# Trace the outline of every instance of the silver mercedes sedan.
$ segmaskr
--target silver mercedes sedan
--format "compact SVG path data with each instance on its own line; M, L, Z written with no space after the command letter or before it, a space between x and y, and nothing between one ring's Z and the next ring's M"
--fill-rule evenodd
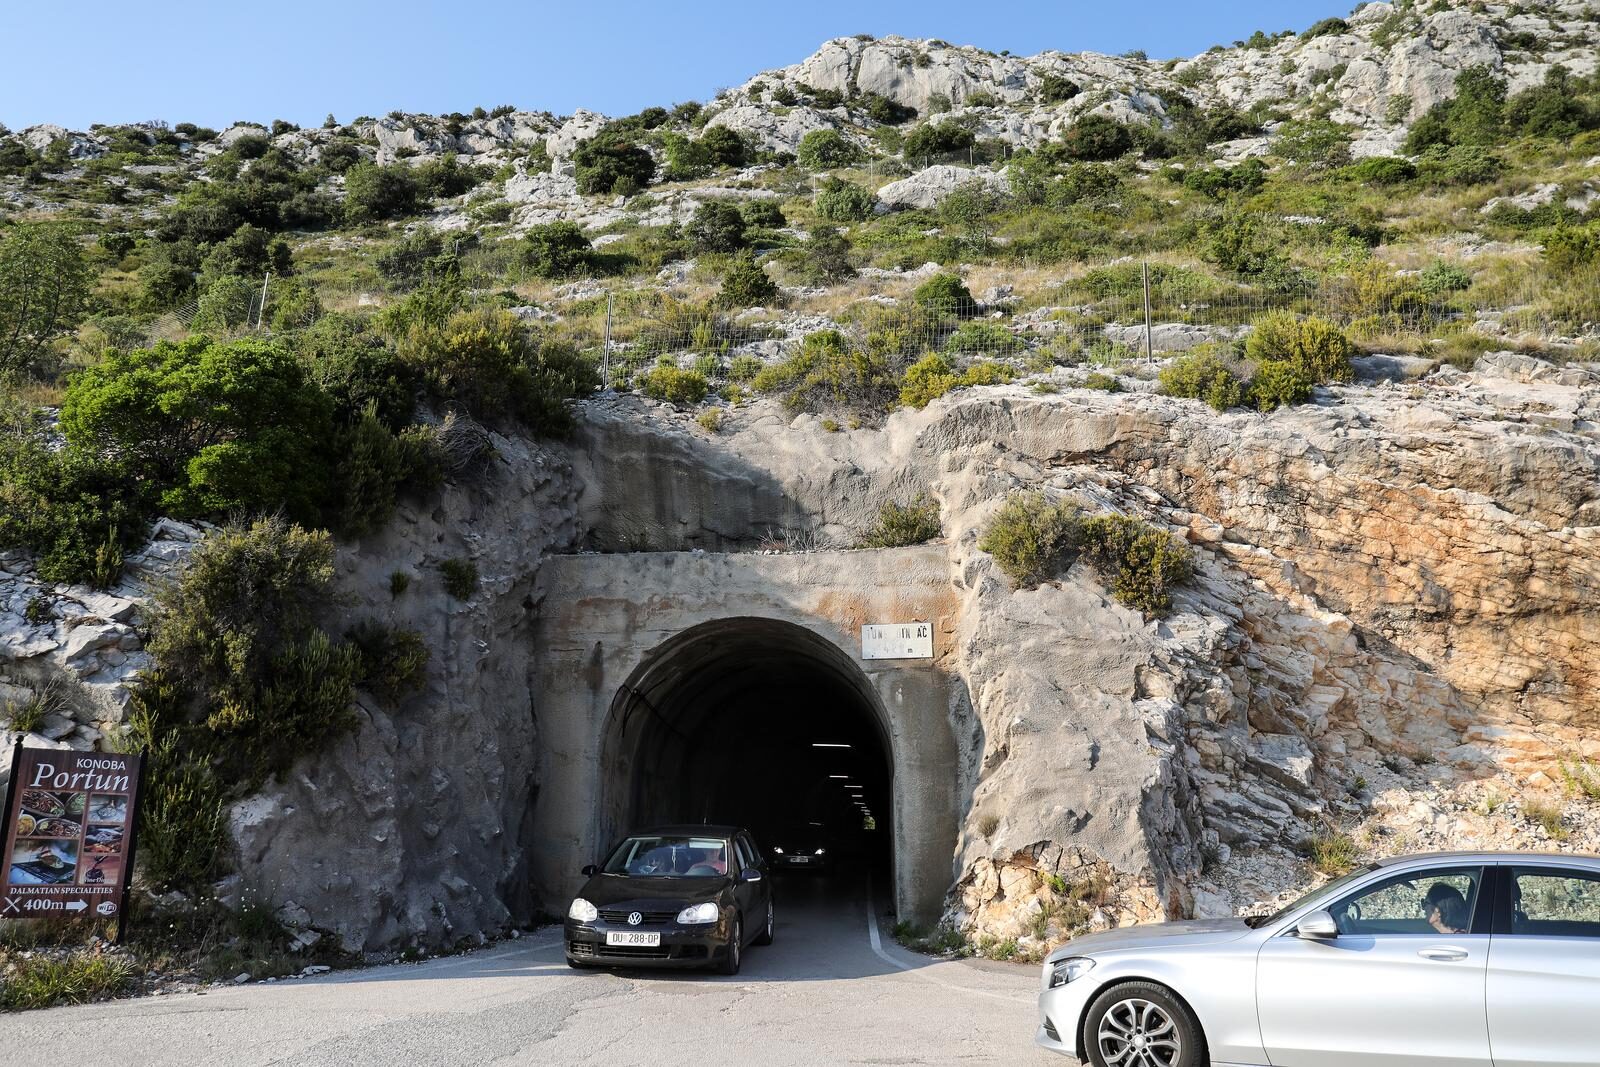
M1043 966L1038 1044L1102 1067L1479 1067L1600 1066L1600 857L1512 853L1439 853L1384 861L1363 867L1267 917L1154 924L1085 936L1052 953Z

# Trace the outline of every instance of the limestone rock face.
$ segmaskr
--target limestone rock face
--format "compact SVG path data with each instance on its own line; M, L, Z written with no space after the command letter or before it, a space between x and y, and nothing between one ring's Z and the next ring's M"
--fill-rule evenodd
M887 184L878 191L878 202L882 210L933 208L956 191L970 184L992 191L1005 192L1009 190L1009 183L1004 174L991 171L947 165L934 165L904 179Z
M804 137L811 132L836 129L841 124L830 113L807 107L796 107L782 114L756 104L739 104L720 111L707 123L707 127L720 126L748 136L761 148L769 151L795 153ZM861 140L853 135L850 140Z
M347 627L364 618L419 631L431 651L425 689L392 707L368 693L360 696L361 728L329 751L307 758L287 778L232 808L231 825L239 847L241 884L265 899L294 902L309 918L300 926L328 932L350 951L375 950L406 944L438 945L498 932L532 915L525 856L529 806L538 791L532 770L538 742L526 654L533 577L545 552L564 550L573 538L570 465L541 446L494 435L495 462L480 481L448 488L423 511L403 508L387 529L339 552L342 602L330 626ZM438 564L448 559L468 559L480 573L479 587L469 600L457 601L444 590ZM391 594L391 574L409 579L403 594Z

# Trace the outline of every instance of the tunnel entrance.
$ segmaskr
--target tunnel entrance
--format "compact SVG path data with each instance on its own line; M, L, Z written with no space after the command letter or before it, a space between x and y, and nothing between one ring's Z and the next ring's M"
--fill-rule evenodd
M671 638L650 653L615 695L602 754L602 832L609 841L632 829L663 823L721 823L749 827L759 842L775 841L808 827L830 848L834 872L846 876L871 874L885 890L910 857L897 854L897 791L892 727L874 681L837 645L794 623L758 618L730 618L702 624Z

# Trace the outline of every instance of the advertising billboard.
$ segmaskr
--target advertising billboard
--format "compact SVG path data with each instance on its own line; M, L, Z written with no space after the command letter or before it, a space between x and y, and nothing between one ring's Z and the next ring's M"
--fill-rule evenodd
M0 918L15 919L50 916L112 918L122 913L130 874L141 762L139 755L26 748L18 747L13 751L13 766L5 809L4 850L0 860Z

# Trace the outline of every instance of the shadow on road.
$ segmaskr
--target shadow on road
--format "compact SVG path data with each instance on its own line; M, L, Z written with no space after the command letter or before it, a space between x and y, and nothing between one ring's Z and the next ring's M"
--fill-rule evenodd
M565 962L559 926L543 928L523 941L417 967L390 967L332 975L322 981L350 983L508 977L526 978L544 976L580 979L614 975L657 986L694 988L708 983L833 982L896 974L944 962L900 948L888 934L892 919L886 898L863 876L830 873L775 875L776 928L773 945L747 948L740 974L725 977L708 970L662 970L622 967L569 968ZM873 949L868 927L869 901L880 929L880 951L895 962L891 963ZM1023 968L1005 967L1007 971L1022 975Z

